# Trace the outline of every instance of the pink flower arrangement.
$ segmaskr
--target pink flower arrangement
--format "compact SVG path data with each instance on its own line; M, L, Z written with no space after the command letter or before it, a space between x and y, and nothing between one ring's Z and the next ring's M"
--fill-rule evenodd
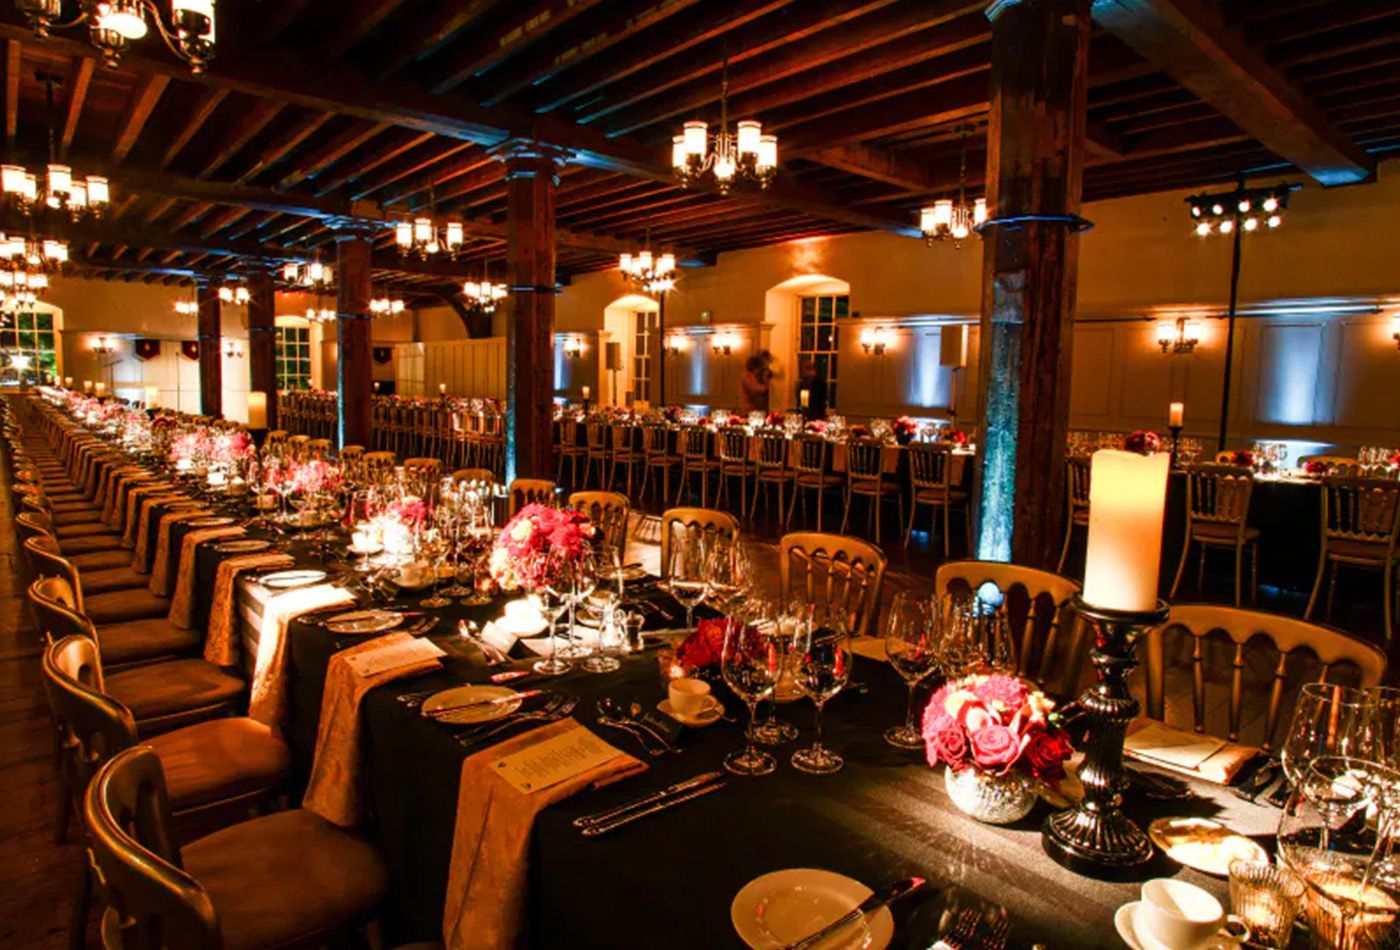
M1247 450L1236 450L1231 454L1230 459L1231 464L1238 466L1252 467L1255 461L1253 453Z
M740 427L745 425L746 421L744 418L736 414L730 414L724 424L729 427Z
M1149 430L1137 430L1128 435L1125 440L1124 447L1126 451L1144 455L1153 455L1161 449L1161 439L1157 433Z
M240 429L222 433L214 437L210 453L210 461L231 465L252 457L256 450L251 438L246 431Z
M428 506L424 500L416 496L408 496L389 504L388 514L400 523L412 530L420 529L427 521L429 514Z
M891 431L898 443L905 444L912 440L917 430L917 424L908 415L903 415L894 420L891 426Z
M765 425L772 427L781 426L784 421L784 413L776 411L770 411L767 415L765 421Z
M1400 468L1400 450L1398 450L1389 458L1390 465L1393 467Z
M1068 737L1056 721L1053 701L1015 676L998 674L970 676L948 682L933 694L923 714L922 728L928 764L933 767L943 764L956 771L971 767L1002 777L1013 770L1035 779L1054 779L1061 776L1072 749Z
M533 502L521 509L506 525L497 539L490 555L489 566L491 576L503 590L539 590L555 579L559 571L581 558L597 535L597 529L588 518L578 511L555 509Z
M696 628L676 649L676 664L688 675L718 666L721 662L725 637L730 621L725 618L702 619L696 624Z
M805 424L805 431L817 434L824 434L827 428L827 422L824 420L811 420Z
M292 465L288 481L291 491L312 494L337 490L341 482L341 472L340 467L316 458Z
M943 430L940 434L940 440L946 442L959 446L965 446L968 441L968 436L966 432L962 430L954 428L949 428Z
M170 455L174 461L192 463L199 459L207 458L212 445L208 432L202 428L182 433L173 439L171 444Z
M1328 471L1328 464L1318 459L1314 459L1307 462L1304 468L1306 474L1313 475L1325 475Z

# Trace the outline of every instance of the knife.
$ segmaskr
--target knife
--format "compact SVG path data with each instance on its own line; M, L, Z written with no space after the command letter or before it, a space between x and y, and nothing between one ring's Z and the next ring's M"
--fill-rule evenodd
M467 703L440 707L430 710L423 710L423 716L430 718L435 718L441 714L488 707L521 701L541 695L546 691L539 688L492 698L474 701Z
M710 771L674 784L606 811L576 818L572 823L576 828L584 828L609 821L633 810L647 806L722 778L724 773L717 771Z
M910 877L893 882L884 888L873 893L851 911L812 934L786 946L781 950L805 950L854 922L862 919L867 915L922 888L926 883L925 879L918 877Z
M609 832L637 820L722 789L728 784L724 781L717 781L629 812L617 818L591 825L581 830L581 834L586 837L595 837Z

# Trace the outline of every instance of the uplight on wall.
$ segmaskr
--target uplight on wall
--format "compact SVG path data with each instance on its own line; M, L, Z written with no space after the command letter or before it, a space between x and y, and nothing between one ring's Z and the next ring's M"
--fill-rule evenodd
M713 351L717 354L726 356L730 355L738 344L738 336L732 332L726 331L719 331L714 334L711 340L711 346Z
M582 339L577 337L570 337L564 342L563 351L566 358L571 359L577 359L581 357L584 348Z
M867 355L882 356L891 345L893 341L893 333L888 327L867 327L862 329L860 335L860 343Z
M1157 342L1163 354L1188 355L1192 353L1200 341L1200 324L1196 321L1189 321L1183 317L1174 321L1166 320L1157 322Z

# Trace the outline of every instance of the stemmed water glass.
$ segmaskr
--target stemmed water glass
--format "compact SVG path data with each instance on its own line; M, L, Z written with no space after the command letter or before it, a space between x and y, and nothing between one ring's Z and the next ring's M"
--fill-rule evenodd
M760 701L771 696L782 670L781 645L752 626L729 619L725 624L725 633L721 659L721 670L724 681L748 707L750 713L745 749L728 754L724 760L724 767L734 774L755 776L770 773L776 768L776 761L772 755L758 749L755 743L755 723L757 706Z
M752 574L751 567L739 539L716 536L708 541L704 574L706 582L705 598L717 609L727 613L732 612L744 599Z
M1296 701L1294 714L1279 755L1284 772L1290 784L1296 788L1304 778L1308 764L1324 756L1363 758L1368 750L1370 718L1372 714L1372 700L1361 690L1324 682L1316 682L1303 685Z
M549 580L536 591L542 613L549 624L550 655L533 664L533 670L545 675L559 675L569 671L573 665L561 656L557 631L559 620L569 606L572 589L572 579L569 565L548 554L538 554L535 574L543 573Z
M812 699L816 707L815 725L816 737L813 746L795 752L791 759L792 766L810 774L831 774L845 766L842 758L824 747L822 727L824 705L849 682L852 663L849 623L844 610L838 605L814 605L810 618L799 634L794 665L794 679L801 691Z
M686 625L688 630L694 630L693 610L705 600L709 592L709 583L705 542L698 532L686 532L675 540L671 548L671 572L669 587L671 594L686 610Z
M910 591L899 591L894 596L886 622L885 650L890 663L907 683L908 695L905 722L900 726L891 728L884 733L885 741L895 747L905 749L923 749L925 744L921 732L916 723L915 693L919 683L935 670L939 662L937 616L926 599Z
M437 609L448 606L452 603L450 599L442 595L438 589L440 585L442 563L451 547L445 529L435 523L427 525L418 535L418 553L428 560L432 574L432 592L430 596L420 601L420 606L432 609Z
M937 595L931 606L937 612L940 622L945 625L942 647L946 673L953 677L979 673L1013 672L1015 666L1008 620L1004 611L973 594Z
M362 559L355 569L361 573L370 573L373 568L369 559L383 550L382 535L378 525L373 521L377 509L371 491L362 489L352 492L347 507L347 521L352 529L351 540L352 550L362 555Z
M796 740L800 734L796 727L777 716L779 701L795 698L796 685L793 681L793 665L799 633L803 625L802 604L781 605L774 599L754 596L746 602L745 614L749 623L778 642L781 653L782 664L770 703L768 717L755 728L755 739L765 745L777 745ZM790 692L784 696L785 688Z

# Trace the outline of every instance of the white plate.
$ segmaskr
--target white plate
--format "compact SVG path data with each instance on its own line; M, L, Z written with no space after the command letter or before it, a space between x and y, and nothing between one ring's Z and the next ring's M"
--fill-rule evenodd
M686 726L694 728L702 728L713 724L721 719L724 713L724 707L714 696L708 696L706 705L697 713L692 715L683 715L674 709L669 699L662 700L658 706L658 710Z
M240 539L230 541L215 543L214 550L219 553L256 553L271 549L272 541L260 539Z
M208 517L191 520L187 523L189 527L198 528L205 528L220 527L235 524L235 519L231 517Z
M399 627L404 621L403 615L394 611L371 609L339 614L327 620L325 626L328 631L338 634L369 634L387 631Z
M777 950L813 933L856 907L872 893L871 889L849 877L819 869L789 869L766 874L750 882L738 892L731 905L731 919L740 938L753 950ZM857 921L815 945L813 950L883 950L892 940L894 929L893 918L888 908L882 908L861 921Z
M421 710L425 716L439 708L468 704L516 694L514 690L502 686L486 685L469 685L444 690L429 697L422 703ZM502 718L519 709L523 699L455 711L432 717L439 722L464 725L491 721Z
M1211 819L1192 817L1158 818L1149 825L1148 834L1153 843L1174 861L1205 873L1228 878L1230 863L1237 858L1268 863L1269 859L1266 851L1256 842Z
M326 571L315 569L296 569L271 573L260 578L261 585L270 589L286 589L314 584L325 579L327 575Z

